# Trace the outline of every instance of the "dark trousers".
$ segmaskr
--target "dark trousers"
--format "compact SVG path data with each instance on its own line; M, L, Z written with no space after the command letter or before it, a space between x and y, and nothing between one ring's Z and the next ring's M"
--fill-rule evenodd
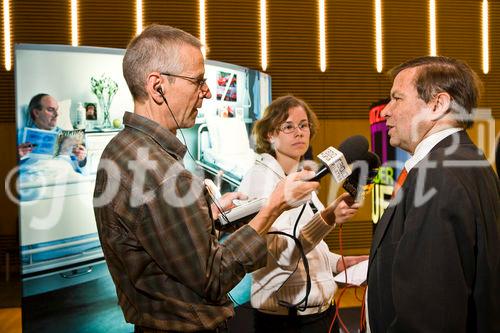
M319 314L306 315L302 316L294 314L284 315L271 315L255 310L254 323L255 333L325 333L329 331L330 326L335 314L335 304L327 310ZM338 320L336 319L331 332L335 333L339 332Z
M134 333L179 333L184 331L182 331L162 330L149 328L136 325L135 325L134 329ZM193 332L200 333L227 333L228 331L227 326L227 322L225 322L222 324L217 328L213 330L203 330L195 331Z

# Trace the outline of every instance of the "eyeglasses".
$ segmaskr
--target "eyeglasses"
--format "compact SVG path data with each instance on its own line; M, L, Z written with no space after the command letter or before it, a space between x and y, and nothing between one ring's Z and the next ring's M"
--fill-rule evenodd
M307 122L305 121L300 123L296 126L291 122L286 122L279 127L279 131L280 131L286 134L290 134L295 132L297 128L301 130L302 131L310 131L310 124Z
M200 89L204 92L208 91L208 89L204 89L205 87L208 88L208 86L206 84L207 78L198 79L198 78L186 76L178 75L164 72L160 72L161 75L169 76L178 78L186 80L194 84Z

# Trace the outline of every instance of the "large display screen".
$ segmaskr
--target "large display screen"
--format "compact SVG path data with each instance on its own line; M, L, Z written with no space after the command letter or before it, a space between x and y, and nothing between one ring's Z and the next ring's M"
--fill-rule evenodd
M37 278L68 268L72 272L68 284L79 283L73 277L90 270L86 264L91 261L104 260L98 237L92 203L96 172L101 154L107 143L123 128L122 119L125 111L133 111L133 100L122 74L122 61L126 50L120 49L51 45L17 44L15 52L16 120L19 157L18 195L20 214L20 237L23 283L23 292L25 296L48 291L66 286L58 283L32 285ZM241 128L244 133L260 115L261 111L271 100L270 77L263 73L236 65L206 60L206 80L212 93L212 98L205 101L199 111L195 127L184 131L184 136L177 130L178 137L185 142L197 161L191 160L188 154L185 160L186 167L194 171L202 157L197 151L199 147L212 149L212 158L209 169L203 169L204 173L226 166L228 162L220 159L224 154L216 155L230 142L235 144L235 140L224 140L224 126L230 125L230 129ZM30 108L38 96L50 96L51 100L43 114ZM200 134L208 122L213 132L209 136ZM248 134L244 134L241 141L249 149ZM30 150L21 154L21 146ZM214 133L221 128L222 133Z
M20 216L20 239L23 277L28 278L44 272L102 256L98 239L92 204L92 197L97 166L102 150L106 144L121 128L121 119L126 110L133 111L133 102L122 73L122 61L124 50L103 48L19 44L15 51L16 119L18 150L29 145L31 149L27 153L19 152L19 177L18 181ZM50 103L44 111L29 109L30 103ZM82 149L81 159L72 152L76 149ZM29 288L24 288L25 294L30 294ZM49 102L45 94L52 98ZM45 97L37 99L36 95Z

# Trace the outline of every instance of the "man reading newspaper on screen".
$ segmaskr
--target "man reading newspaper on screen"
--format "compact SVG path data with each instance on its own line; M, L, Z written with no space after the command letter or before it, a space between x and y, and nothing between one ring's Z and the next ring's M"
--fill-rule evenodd
M72 165L75 171L82 173L87 162L87 151L84 145L84 135L83 130L76 131L65 131L57 126L57 122L59 106L57 100L53 97L45 93L41 93L34 96L31 100L28 107L31 122L27 122L27 126L21 130L21 136L18 148L18 156L23 160L29 157L28 154L38 154L60 156L68 160Z

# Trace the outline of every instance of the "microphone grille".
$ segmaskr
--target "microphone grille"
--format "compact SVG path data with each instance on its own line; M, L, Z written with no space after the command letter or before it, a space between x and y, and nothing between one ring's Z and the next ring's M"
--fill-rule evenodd
M348 138L341 143L338 150L341 151L346 159L347 163L352 163L353 161L360 160L364 159L369 148L369 144L367 140L364 136L360 135L356 135Z

